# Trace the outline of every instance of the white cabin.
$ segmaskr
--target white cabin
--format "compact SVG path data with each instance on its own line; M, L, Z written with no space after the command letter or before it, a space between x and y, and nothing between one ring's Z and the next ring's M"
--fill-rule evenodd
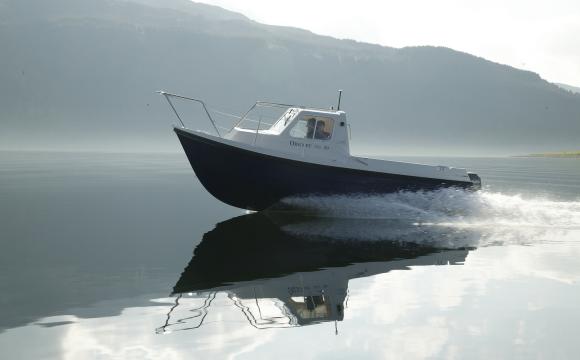
M340 159L346 162L350 154L346 115L344 111L318 110L291 107L268 129L261 130L247 129L236 126L223 137L230 140L293 155L300 155L311 158Z

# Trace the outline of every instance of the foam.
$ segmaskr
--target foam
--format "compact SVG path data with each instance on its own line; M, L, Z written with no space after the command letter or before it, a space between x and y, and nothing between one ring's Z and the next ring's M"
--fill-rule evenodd
M442 189L437 191L405 192L381 195L325 196L295 197L282 200L284 205L315 216L309 220L283 226L283 230L300 235L320 235L337 239L361 239L371 240L396 239L404 241L439 243L443 246L484 246L494 244L512 244L580 240L580 201L557 201L546 198L534 197L527 197L487 191L469 192L456 189Z

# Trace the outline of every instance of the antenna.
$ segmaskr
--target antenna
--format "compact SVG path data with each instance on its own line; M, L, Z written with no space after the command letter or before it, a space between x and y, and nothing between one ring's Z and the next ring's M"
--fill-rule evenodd
M337 111L340 110L340 106L342 93L343 90L339 90L339 95L338 100Z

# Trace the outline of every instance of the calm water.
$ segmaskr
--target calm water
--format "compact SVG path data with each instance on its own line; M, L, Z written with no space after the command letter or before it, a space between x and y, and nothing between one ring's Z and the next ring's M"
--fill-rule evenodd
M580 353L577 328L580 318L580 159L399 159L467 167L481 174L486 188L476 195L454 191L363 197L289 199L285 202L305 212L252 214L220 204L202 189L182 154L157 155L0 153L0 352L2 359L87 359L305 358L406 358L522 358L576 359Z

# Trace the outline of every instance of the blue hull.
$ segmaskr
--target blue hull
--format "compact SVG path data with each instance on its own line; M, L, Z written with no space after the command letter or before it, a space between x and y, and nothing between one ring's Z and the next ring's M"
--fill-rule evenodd
M266 155L242 149L215 141L175 128L176 133L195 173L202 184L218 200L235 207L259 211L271 207L285 197L311 195L377 194L404 191L433 190L444 187L456 187L468 189L473 188L473 183L383 173L314 164Z

